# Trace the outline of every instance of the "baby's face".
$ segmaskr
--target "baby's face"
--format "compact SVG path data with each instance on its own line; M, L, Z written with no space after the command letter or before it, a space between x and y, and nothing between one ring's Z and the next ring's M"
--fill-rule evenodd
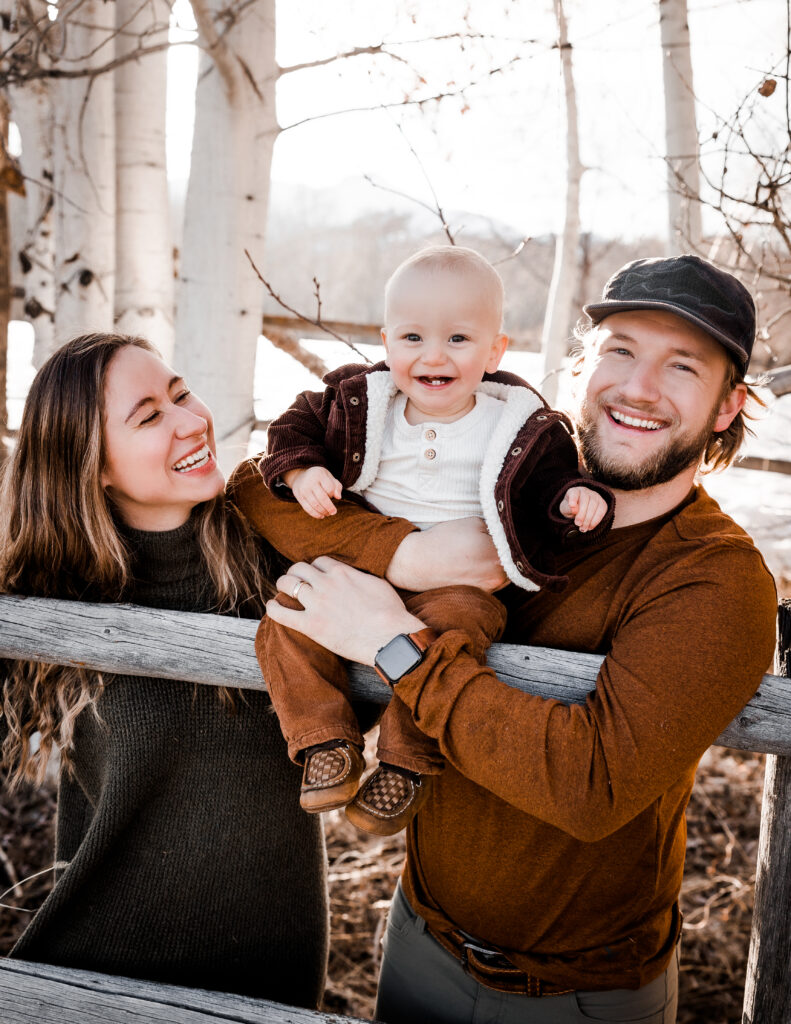
M451 422L471 411L475 403L474 394L485 372L495 372L507 346L507 338L500 330L501 312L488 284L472 272L452 269L430 270L411 268L395 283L388 297L387 322L382 332L389 367L396 385L407 397L407 419L412 423L430 421Z

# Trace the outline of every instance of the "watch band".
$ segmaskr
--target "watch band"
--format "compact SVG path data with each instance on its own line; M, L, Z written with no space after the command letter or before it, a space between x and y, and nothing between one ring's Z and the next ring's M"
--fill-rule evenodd
M421 653L425 653L428 646L439 638L437 631L430 627L424 627L423 629L407 635L418 648Z
M377 652L374 668L379 677L392 689L403 676L414 670L422 662L425 652L429 645L437 639L439 634L432 627L425 627L412 633L406 634L399 634ZM402 655L400 660L393 649L398 648L399 642L404 643L413 651L414 658L405 663ZM391 667L386 663L394 657L397 663Z

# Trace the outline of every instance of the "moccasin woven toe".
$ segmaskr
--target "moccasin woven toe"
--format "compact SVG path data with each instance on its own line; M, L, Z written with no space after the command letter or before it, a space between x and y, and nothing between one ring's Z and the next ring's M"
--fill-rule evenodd
M381 836L393 835L405 828L425 802L430 791L431 777L402 773L381 765L369 777L359 791L353 801L346 806L345 815L358 829Z
M365 764L362 755L356 747L342 742L332 746L311 747L306 753L300 795L300 806L309 813L318 813L345 806L355 796Z

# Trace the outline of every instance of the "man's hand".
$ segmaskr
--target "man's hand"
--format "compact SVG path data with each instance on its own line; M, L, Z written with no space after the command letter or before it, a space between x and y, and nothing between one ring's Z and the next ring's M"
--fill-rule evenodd
M599 493L584 487L572 487L566 493L559 507L560 514L569 519L573 519L580 532L588 532L599 524L607 511L607 503Z
M340 499L342 495L342 484L325 467L316 466L307 468L301 468L288 471L282 475L282 480L291 490L302 509L314 518L321 519L336 513L336 508L331 498Z
M266 606L267 615L275 621L308 636L322 646L346 659L373 666L377 651L400 633L410 633L424 628L426 624L408 612L395 590L385 581L357 570L328 556L320 556L311 564L299 562L291 566L286 574L277 580L277 589L290 596L297 598L305 610L292 610L271 599Z
M395 586L412 591L421 591L452 585L470 585L492 592L504 586L508 581L497 554L495 546L482 519L472 517L437 524L429 529L413 533L404 538L391 560L386 573L387 580Z

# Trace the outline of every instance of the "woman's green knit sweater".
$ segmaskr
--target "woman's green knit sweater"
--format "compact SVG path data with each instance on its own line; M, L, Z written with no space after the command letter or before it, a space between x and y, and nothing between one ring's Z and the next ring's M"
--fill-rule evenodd
M305 814L298 805L300 771L290 760L267 694L249 690L229 711L214 687L133 676L109 676L95 716L90 709L79 718L74 749L75 777L60 779L56 857L62 863L55 887L13 950L13 957L195 987L253 995L314 1008L323 991L328 940L325 852L319 818ZM158 533L123 530L133 550L134 583L127 600L150 607L207 613L216 602L191 521L177 530Z

